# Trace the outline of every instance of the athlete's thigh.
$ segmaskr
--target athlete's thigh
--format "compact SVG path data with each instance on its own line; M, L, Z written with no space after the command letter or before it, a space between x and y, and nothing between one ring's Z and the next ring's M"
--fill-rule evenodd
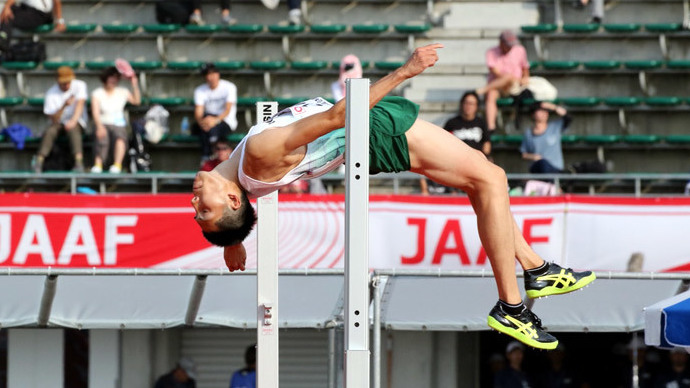
M471 184L487 179L495 174L499 168L487 160L483 153L470 147L461 140L457 138L450 133L434 124L418 119L406 133L410 155L411 171L422 174L435 181L444 185L462 189L471 188Z

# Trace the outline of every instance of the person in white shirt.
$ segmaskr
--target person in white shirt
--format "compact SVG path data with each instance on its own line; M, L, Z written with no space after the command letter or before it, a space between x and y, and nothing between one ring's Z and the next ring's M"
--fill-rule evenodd
M18 28L24 30L31 31L44 24L54 24L54 31L63 32L66 28L65 21L62 16L61 0L7 0L0 14L0 50L4 52L9 50L10 39L13 28Z
M56 139L61 131L65 131L69 138L74 159L74 172L84 172L83 162L82 135L87 123L87 114L84 108L87 97L87 87L85 82L76 79L73 70L67 66L62 66L57 69L57 82L46 93L43 112L50 120L51 124L45 132L42 139L41 145L35 159L34 171L38 173L42 172L44 160L50 153Z
M99 173L103 171L103 165L107 158L112 137L114 140L113 163L109 169L109 173L120 173L128 142L124 109L126 104L139 105L141 101L140 92L136 75L130 78L132 91L118 85L121 75L115 67L107 67L99 77L104 86L93 91L91 98L91 109L95 127L94 156L94 164L91 170L92 173Z
M196 122L193 126L192 133L199 135L202 149L202 164L209 159L212 153L212 145L219 139L227 137L229 133L237 128L236 110L237 100L237 87L231 82L220 79L220 73L213 63L207 63L202 66L201 73L207 82L194 89L194 99L195 109L194 114Z

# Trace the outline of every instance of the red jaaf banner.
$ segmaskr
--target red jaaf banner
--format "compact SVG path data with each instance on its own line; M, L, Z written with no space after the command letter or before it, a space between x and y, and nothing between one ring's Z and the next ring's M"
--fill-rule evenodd
M1 194L0 199L0 266L25 267L54 267L223 268L222 249L210 246L203 238L193 218L189 194L125 195ZM660 198L640 199L616 197L563 196L546 198L524 197L511 199L513 214L528 243L545 259L576 268L624 271L632 254L642 254L644 271L690 271L690 198ZM490 265L477 235L476 218L466 197L372 196L369 205L370 263L373 268L470 269L489 269ZM281 195L279 201L279 259L281 268L331 268L343 266L344 242L344 196L301 196ZM248 255L247 268L256 267L256 235L253 231L245 242Z

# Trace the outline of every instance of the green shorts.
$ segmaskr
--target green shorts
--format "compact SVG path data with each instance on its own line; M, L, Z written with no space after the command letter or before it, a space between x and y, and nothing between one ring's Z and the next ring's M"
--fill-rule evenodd
M418 105L402 97L386 97L375 106L370 112L370 164L369 169L371 174L376 174L382 172L395 172L406 171L410 169L410 162L408 145L405 133L413 124L417 118L419 111Z

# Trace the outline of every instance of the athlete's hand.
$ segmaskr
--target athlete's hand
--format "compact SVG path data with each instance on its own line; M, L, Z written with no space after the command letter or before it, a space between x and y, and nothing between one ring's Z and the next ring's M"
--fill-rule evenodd
M413 77L421 73L428 68L433 66L438 60L437 48L438 49L445 47L439 43L434 43L416 49L404 65L400 69L407 78Z
M230 272L237 270L245 271L246 251L242 243L230 246L224 247L224 259L227 266Z

